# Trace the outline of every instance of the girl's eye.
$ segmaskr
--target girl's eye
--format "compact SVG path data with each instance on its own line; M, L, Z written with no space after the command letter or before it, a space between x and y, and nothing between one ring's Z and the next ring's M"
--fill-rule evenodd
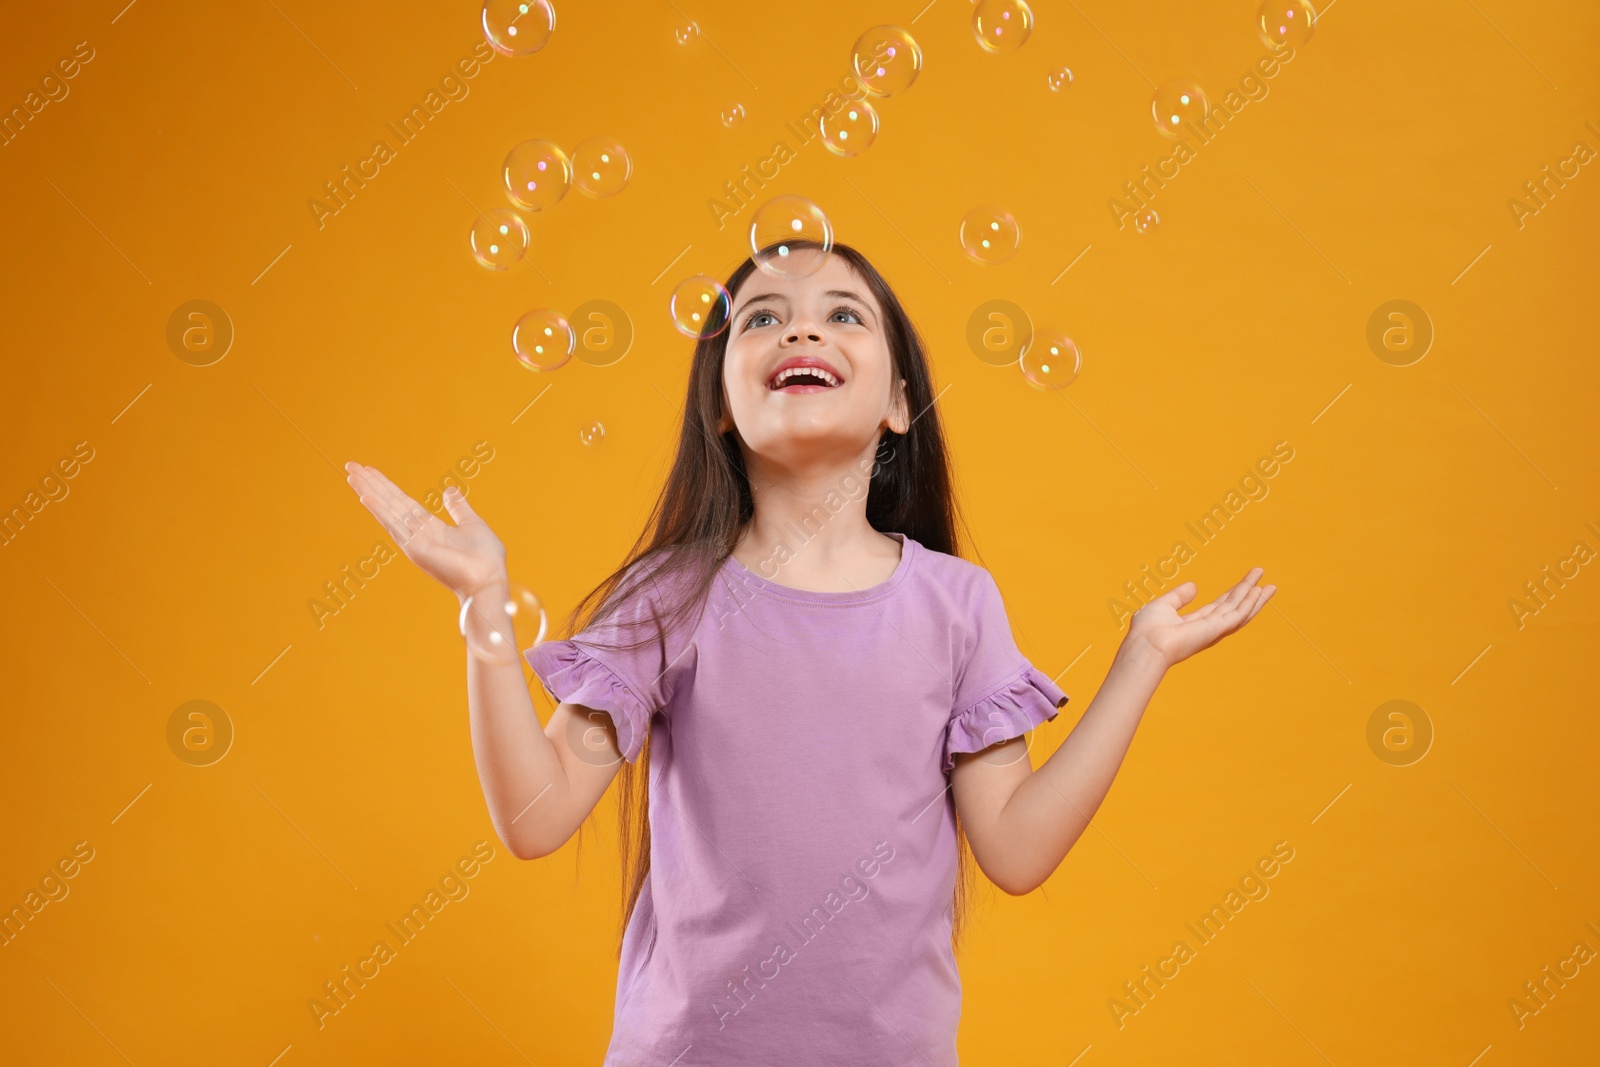
M847 307L840 307L834 311L834 315L844 314L850 316L852 321L859 324L862 321L860 316L854 309Z
M751 315L747 320L745 325L747 329L758 324L757 320L764 317L776 318L770 311L760 310Z

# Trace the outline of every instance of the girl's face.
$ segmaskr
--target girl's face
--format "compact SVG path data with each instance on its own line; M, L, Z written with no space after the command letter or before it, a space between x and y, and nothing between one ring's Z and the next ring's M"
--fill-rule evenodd
M828 255L823 267L804 277L777 277L757 269L734 294L723 372L724 403L721 430L734 429L747 451L785 466L824 456L852 460L875 446L883 427L903 434L910 428L904 380L895 377L881 308L871 291L842 256ZM793 254L816 257L824 254L808 248Z

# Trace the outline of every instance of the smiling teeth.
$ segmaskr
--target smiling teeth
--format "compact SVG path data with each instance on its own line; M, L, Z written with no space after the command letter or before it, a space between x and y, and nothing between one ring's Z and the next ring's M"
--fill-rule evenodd
M774 379L771 388L775 389L782 388L788 378L801 374L815 375L827 382L829 386L837 386L841 383L835 376L821 368L813 366L795 366L784 369L777 374Z

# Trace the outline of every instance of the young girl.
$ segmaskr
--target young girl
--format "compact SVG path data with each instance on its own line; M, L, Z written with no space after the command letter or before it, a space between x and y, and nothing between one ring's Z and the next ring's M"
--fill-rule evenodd
M621 769L625 899L616 1008L606 1067L748 1067L752 1065L954 1065L961 993L954 952L969 849L984 873L1006 893L1027 894L1049 878L1102 803L1163 672L1247 623L1274 592L1257 567L1216 601L1180 617L1197 590L1188 581L1136 611L1103 685L1067 739L1035 771L1024 735L1056 716L1068 697L1017 650L994 578L957 554L957 509L923 341L887 283L856 249L793 245L778 276L747 259L726 283L730 295L696 345L675 461L649 522L623 564L573 610L575 636L526 649L526 659L558 704L542 733L519 665L468 656L468 701L475 758L494 827L513 855L530 860L556 851L575 833ZM410 559L454 590L467 610L507 596L506 549L454 488L444 502L454 526L431 515L372 467L349 463L349 482Z

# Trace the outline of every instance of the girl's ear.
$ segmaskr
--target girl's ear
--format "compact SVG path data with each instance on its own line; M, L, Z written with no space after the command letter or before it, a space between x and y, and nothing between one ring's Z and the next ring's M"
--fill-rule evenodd
M909 430L910 418L906 379L900 378L898 382L886 421L887 427L897 434L904 435Z

